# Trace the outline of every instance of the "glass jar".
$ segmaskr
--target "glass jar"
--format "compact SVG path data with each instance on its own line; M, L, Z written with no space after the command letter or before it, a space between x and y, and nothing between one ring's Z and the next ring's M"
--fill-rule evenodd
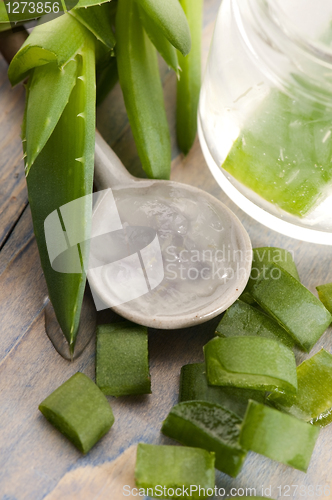
M199 136L205 158L214 177L228 196L248 214L266 226L289 236L316 243L332 244L332 1L326 0L223 0L219 11L200 97L198 120Z

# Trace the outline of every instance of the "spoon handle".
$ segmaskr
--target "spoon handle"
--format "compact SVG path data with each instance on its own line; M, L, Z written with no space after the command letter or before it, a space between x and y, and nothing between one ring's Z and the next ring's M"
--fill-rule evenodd
M95 165L94 182L97 189L101 190L114 187L123 184L130 184L138 181L137 179L128 172L118 157L102 137L96 129L95 154Z

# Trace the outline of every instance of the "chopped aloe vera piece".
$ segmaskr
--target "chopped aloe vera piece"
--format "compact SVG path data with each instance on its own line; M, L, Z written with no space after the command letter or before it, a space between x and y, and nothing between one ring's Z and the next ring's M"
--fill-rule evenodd
M331 315L319 300L306 288L297 280L277 264L273 264L262 274L253 287L251 291L252 296L265 311L275 318L278 323L288 332L299 346L308 353L322 335L329 325L332 319Z
M254 307L239 300L237 300L226 312L222 318L216 329L216 335L223 337L248 336L259 336L269 338L280 341L285 345L290 348L294 346L294 341L282 327L272 318Z
M235 478L240 470L246 456L246 451L240 447L239 442L240 428L242 421L237 415L219 405L203 401L191 401L189 402L183 402L173 407L163 424L161 431L167 436L174 439L187 446L191 446L201 448L215 453L215 467L221 471Z
M199 400L217 404L222 406L226 409L231 411L240 418L244 418L249 398L262 403L265 401L265 393L261 391L231 387L211 386L208 384L205 372L205 364L202 363L184 365L181 369L179 402Z
M148 350L148 341L147 328L128 322L118 322L120 323L101 325L97 327L96 358L96 383L105 395L120 396L135 394L146 394L151 393L151 382L149 373Z
M254 496L249 495L251 499L262 500L268 500L266 499L272 500L271 497ZM234 500L238 500L242 499L243 500L243 498L248 498L247 496L243 497L245 496L237 496L233 497L234 496L230 497Z
M85 31L85 43L76 57L78 68L76 83L72 91L67 105L47 142L36 158L27 176L28 194L36 239L50 298L58 321L73 353L79 325L82 301L86 282L86 275L83 264L87 262L89 250L90 226L92 210L92 197L95 138L95 40L88 30L82 27ZM28 122L28 113L26 113L22 132L23 146L26 151L28 132L27 128ZM57 268L56 252L51 263L48 248L60 248L62 252ZM33 123L36 111L29 109L31 114L29 124ZM79 24L75 19L71 18L74 23ZM52 21L46 25L51 28Z
M202 500L209 496L202 490L214 489L215 483L215 472L214 468L215 458L214 453L210 453L205 450L196 448L188 447L157 445L145 444L139 443L137 449L137 456L135 472L135 478L137 487L144 489L149 496L158 498L189 498L195 500ZM180 487L181 492L185 489L187 493L183 496L175 496L175 492L173 491Z
M248 408L242 427L240 437L240 443L243 448L250 450L300 470L306 473L315 444L320 429L292 416L280 412L274 409L252 401L250 401Z
M275 263L284 269L296 279L300 281L296 265L290 252L284 249L276 247L261 247L253 249L253 256L252 267L250 277L244 293L250 293L251 289L260 277L261 273L265 273L268 267Z
M68 438L82 453L87 453L109 430L114 422L114 418L112 410L106 398L90 378L79 372L74 375L51 394L39 405L39 409L49 422Z
M296 395L292 396L277 392L272 393L267 399L280 410L290 414L298 418L322 427L332 422L332 355L323 349L309 359L303 362L297 367L298 389Z
M319 299L324 305L327 310L332 314L332 283L328 283L328 284L321 285L316 287L316 289L318 293Z
M207 379L210 384L265 390L272 390L277 389L290 393L296 392L297 388L296 366L293 352L278 341L261 337L232 337L228 338L214 338L204 346L204 351L206 366Z
M89 9L82 8L70 10L70 14L75 18L95 35L97 39L110 49L114 48L116 41L112 29L112 24L111 13L112 7L109 1L98 5L89 7Z
M310 106L303 98L292 98L273 88L269 94L250 116L233 145L222 167L243 184L251 189L266 200L288 212L300 217L306 215L324 195L331 182L332 176L331 160L332 154L332 137L328 135L331 125L331 116L327 109L316 104Z

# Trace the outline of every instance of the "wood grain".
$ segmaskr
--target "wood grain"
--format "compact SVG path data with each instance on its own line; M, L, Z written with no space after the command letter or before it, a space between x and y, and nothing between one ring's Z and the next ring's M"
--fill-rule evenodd
M27 201L19 135L24 95L22 87L11 90L6 74L6 64L0 59L0 242L4 244L0 256L0 500L96 500L118 500L122 484L133 484L134 445L141 441L153 443L172 443L160 434L161 423L177 400L180 368L184 364L203 361L202 346L212 337L218 318L196 328L174 331L149 330L150 365L152 378L152 395L139 397L109 398L116 420L112 429L86 456L82 456L63 436L50 425L38 411L38 404L51 392L79 369L94 379L94 343L90 344L80 358L69 364L57 354L45 333L43 312L46 290L32 229L30 210L26 206ZM248 231L254 246L280 246L293 252L303 283L315 293L315 286L332 280L331 247L303 243L280 235L255 222L228 200L214 180L204 160L197 140L186 159L179 153L175 141L175 76L161 63L165 99L171 131L173 156L172 179L205 189L222 201L236 213ZM272 487L271 498L287 498L278 495L277 485L330 485L332 491L332 426L322 429L307 475L254 454L249 454L242 471L236 480L218 472L216 478L218 487L255 488L260 496L262 487ZM98 126L131 171L143 175L126 116L120 89L117 85L98 112ZM203 64L206 60L214 22L220 0L204 0ZM322 346L332 352L331 330L324 335L311 354L315 353ZM107 321L113 315L107 311L99 314L99 321ZM300 490L292 497L297 500L317 497L302 496ZM297 353L298 362L308 356ZM332 498L329 494L320 498Z

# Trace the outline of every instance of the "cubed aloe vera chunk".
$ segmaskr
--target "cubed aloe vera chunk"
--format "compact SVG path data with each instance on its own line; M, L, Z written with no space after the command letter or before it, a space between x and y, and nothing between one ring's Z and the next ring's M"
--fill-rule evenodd
M326 108L311 104L302 97L296 98L291 98L276 89L271 89L269 94L248 118L222 166L227 171L240 182L268 201L288 212L300 217L306 215L324 195L331 183L332 175L332 137L329 133L331 126L331 113Z
M267 399L280 410L290 414L298 418L322 427L332 422L332 355L323 349L309 359L301 363L297 368L298 386L297 394L292 396L277 392L273 392Z
M115 396L120 396L136 394L146 394L151 393L151 383L149 371L148 352L148 339L147 328L126 321L112 324L101 325L97 327L96 353L96 383L104 394Z
M241 448L239 444L239 440L240 428L242 421L237 415L219 405L203 401L191 401L180 403L173 407L163 424L161 431L167 436L174 439L187 446L191 446L201 448L215 453L215 467L233 477L236 477L240 470L246 455L246 451Z
M269 338L279 341L291 349L294 345L294 341L284 329L272 318L256 308L239 300L237 300L234 304L227 309L216 329L216 335L223 337L244 336L256 336Z
M329 284L320 285L316 287L316 289L318 293L319 300L323 303L326 309L332 314L332 283L327 283Z
M214 338L204 346L207 379L209 384L225 386L231 386L271 391L277 389L290 393L297 392L297 382L295 358L293 352L278 341L261 337L249 337Z
M210 453L205 450L197 448L187 447L145 444L139 443L137 449L137 456L135 472L135 478L137 487L143 489L148 496L159 498L189 498L195 500L201 500L208 497L207 489L213 489L215 484L215 471L214 467L215 459L214 453ZM184 488L186 494L180 495ZM174 492L179 488L178 493Z
M250 401L243 423L240 435L240 444L245 449L250 450L305 472L307 471L311 457L320 429L290 415L284 414L277 410L252 401Z
M61 432L83 453L87 453L109 430L114 422L114 418L112 410L106 398L94 382L89 377L79 372L74 375L51 394L39 405L39 409L49 422Z
M230 387L212 386L208 384L205 371L205 363L198 363L185 365L181 368L180 383L179 402L200 400L198 401L206 401L220 405L226 409L231 411L240 418L244 418L249 398L262 403L265 401L265 392L263 391Z
M329 325L332 319L331 315L320 301L305 287L285 270L277 264L273 264L263 273L252 288L251 293L254 298L263 309L275 319L289 334L300 347L308 353L322 335Z

